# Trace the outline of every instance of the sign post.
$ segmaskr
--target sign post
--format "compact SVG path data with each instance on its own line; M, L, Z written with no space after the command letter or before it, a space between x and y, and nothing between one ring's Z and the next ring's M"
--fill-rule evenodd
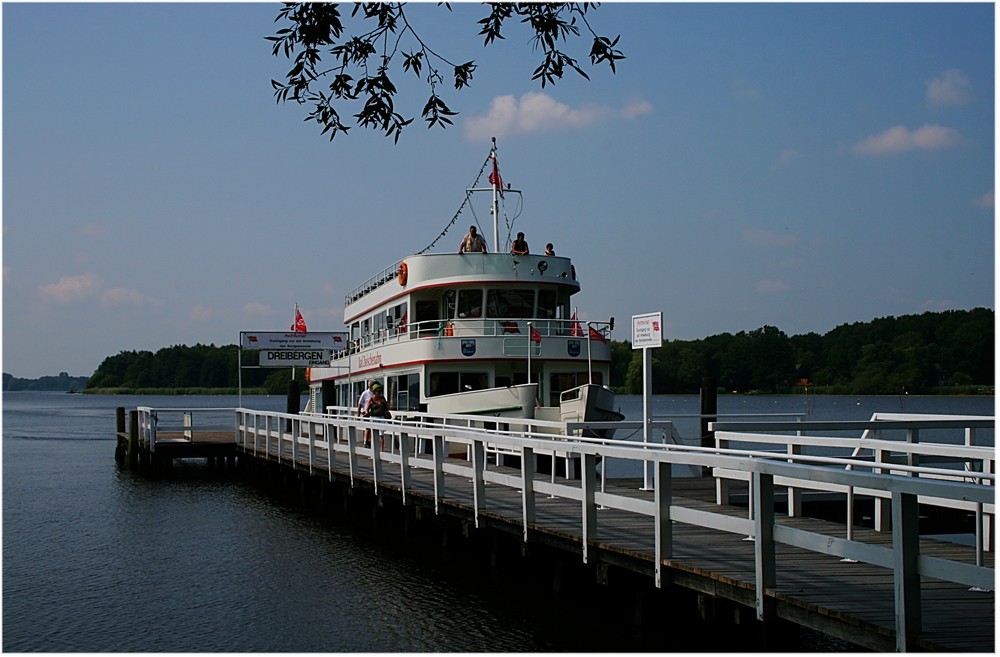
M632 316L632 343L633 349L643 349L643 438L644 446L649 444L651 415L652 361L650 349L662 347L662 312L655 312ZM644 482L642 490L652 490L650 479L650 465L647 460L644 464Z

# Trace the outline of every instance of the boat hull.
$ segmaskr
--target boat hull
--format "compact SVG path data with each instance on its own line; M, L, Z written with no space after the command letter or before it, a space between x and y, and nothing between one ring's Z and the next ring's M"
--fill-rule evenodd
M432 397L427 399L427 412L451 415L474 415L534 419L538 384L522 384L513 386L470 391Z

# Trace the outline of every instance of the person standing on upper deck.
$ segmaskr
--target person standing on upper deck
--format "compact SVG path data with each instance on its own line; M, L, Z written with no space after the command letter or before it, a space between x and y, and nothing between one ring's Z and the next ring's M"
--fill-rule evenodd
M544 255L549 256L555 256L554 248L552 243L547 243L546 246L545 250Z
M519 232L511 247L511 253L515 255L527 255L529 252L529 248L527 243L524 238L525 237L523 232Z
M486 241L478 234L475 226L470 226L469 231L460 244L459 253L469 253L476 252L487 253Z

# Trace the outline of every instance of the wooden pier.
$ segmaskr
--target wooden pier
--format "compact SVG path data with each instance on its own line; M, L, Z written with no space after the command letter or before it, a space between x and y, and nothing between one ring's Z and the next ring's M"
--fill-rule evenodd
M718 505L715 479L671 477L671 464L715 463L713 455L657 464L657 488L645 491L636 480L595 482L595 460L582 447L583 478L571 480L489 462L487 448L504 438L449 429L385 425L387 450L369 449L358 443L365 421L356 418L316 421L250 411L241 414L226 446L239 461L239 471L279 473L279 480L305 497L328 500L368 496L377 507L396 507L408 521L432 518L452 524L464 535L507 537L528 559L534 549L553 550L600 582L640 575L636 596L669 596L680 589L695 593L703 610L724 609L734 622L767 624L779 618L871 650L995 652L995 624L992 552L916 535L917 495L906 493L911 482L892 480L895 526L887 531L774 512L775 490L767 467L753 472L752 484L729 483L749 506ZM449 440L468 440L470 460L440 458L445 437ZM217 432L205 430L181 438L206 449L219 443ZM524 438L520 453L530 462L545 443ZM971 485L959 495L992 509L992 494L981 497ZM936 495L949 495L947 485L924 483ZM775 463L779 475L797 472L792 465ZM925 572L945 573L957 582L928 576ZM862 478L866 486L880 486L874 478ZM425 454L420 444L434 445L433 454ZM740 464L727 461L726 469L739 470ZM858 560L842 558L840 554L862 555ZM174 443L156 443L156 452ZM970 587L969 580L989 585ZM614 447L602 451L617 455Z

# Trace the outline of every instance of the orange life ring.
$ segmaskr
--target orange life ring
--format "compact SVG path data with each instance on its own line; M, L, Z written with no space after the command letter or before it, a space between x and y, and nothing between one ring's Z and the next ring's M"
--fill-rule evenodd
M408 268L406 262L401 262L398 268L397 273L397 277L400 285L405 286L407 282L408 276Z

